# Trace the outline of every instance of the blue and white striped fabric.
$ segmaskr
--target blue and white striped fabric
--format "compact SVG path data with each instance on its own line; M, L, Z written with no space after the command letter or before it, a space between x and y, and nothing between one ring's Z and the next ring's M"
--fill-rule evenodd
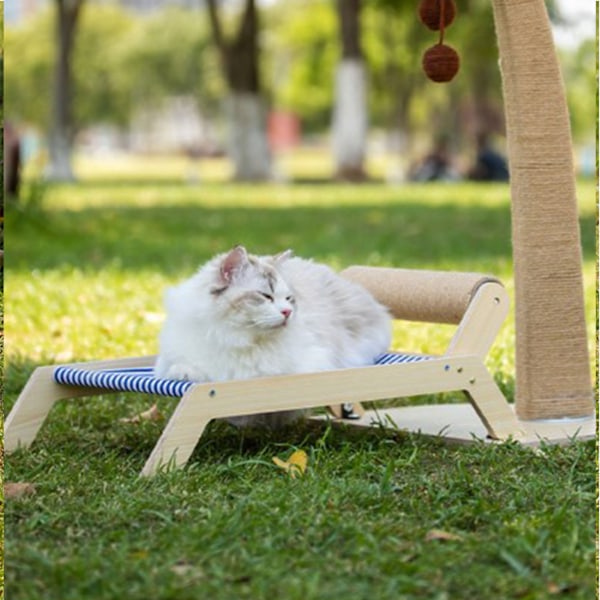
M153 367L126 368L122 369L90 370L80 367L59 366L53 371L54 380L59 384L127 392L139 392L172 397L181 397L196 383L188 381L174 380L155 377ZM414 363L429 359L433 357L426 355L402 354L398 353L386 353L377 357L375 365L403 364Z
M433 356L416 354L406 354L390 352L391 353L385 353L378 356L375 361L375 365L404 364L419 362L433 358Z
M195 382L164 379L155 377L153 367L99 370L88 370L84 368L70 367L57 367L53 372L54 379L58 384L88 387L127 392L139 392L172 397L180 397L193 386Z

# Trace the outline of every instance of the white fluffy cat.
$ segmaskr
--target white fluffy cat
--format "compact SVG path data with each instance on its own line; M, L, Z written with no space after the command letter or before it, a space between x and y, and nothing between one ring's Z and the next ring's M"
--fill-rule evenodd
M241 245L227 253L214 257L192 277L168 291L166 298L166 320L160 336L160 349L154 372L160 377L205 382L318 371L372 364L378 354L387 351L391 338L391 320L387 310L363 288L340 277L326 266L292 256L289 251L273 256L252 256ZM277 425L298 417L298 411L231 419L237 425L260 424Z

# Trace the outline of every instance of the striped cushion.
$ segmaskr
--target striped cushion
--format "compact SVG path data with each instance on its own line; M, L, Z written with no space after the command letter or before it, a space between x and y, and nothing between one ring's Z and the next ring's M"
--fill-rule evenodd
M154 376L153 367L146 367L98 370L90 370L80 367L58 366L54 371L53 375L56 382L65 385L79 386L126 392L139 392L172 397L180 397L195 384L194 382L159 378ZM426 355L402 354L398 353L386 353L376 357L375 365L383 365L419 362L433 357Z
M90 370L83 368L65 366L56 368L53 373L54 379L59 384L97 388L118 391L130 391L141 392L165 396L180 397L190 388L194 385L194 382L165 379L155 377L153 367L128 368L124 369Z
M435 357L429 355L413 354L407 354L391 352L387 353L384 353L378 356L375 360L375 365L403 364L419 362L430 359Z

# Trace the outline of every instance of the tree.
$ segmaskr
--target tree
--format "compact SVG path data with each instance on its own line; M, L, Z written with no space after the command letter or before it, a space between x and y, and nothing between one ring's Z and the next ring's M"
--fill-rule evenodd
M142 18L135 18L120 6L93 3L86 5L78 23L76 48L70 60L73 92L71 99L72 139L84 129L99 124L110 125L125 129L138 109L156 108L173 95L194 97L205 114L215 114L223 93L223 82L219 71L218 58L211 39L207 19L198 19L198 12L179 8L168 8ZM6 54L6 116L18 124L25 124L46 133L50 129L52 109L47 100L53 85L53 11L45 10L17 26L10 27L5 31Z
M333 101L333 90L330 84L333 79L339 52L335 41L337 29L337 16L331 2L325 1L314 2L307 12L305 0L288 0L275 4L265 12L266 26L270 34L265 40L265 52L267 60L267 72L272 73L271 90L274 106L296 113L301 118L303 132L318 133L328 129L331 123L331 108Z
M368 65L368 96L365 92L369 126L381 127L388 131L403 131L405 139L410 139L412 134L428 126L430 108L439 108L444 89L423 91L428 82L421 70L421 54L427 44L431 45L431 33L419 23L413 1L388 0L389 5L380 0L363 4L360 13L360 35L358 44L363 66ZM273 90L274 103L297 113L302 119L304 131L322 131L331 121L331 107L336 101L333 87L327 83L335 80L340 63L339 56L340 20L338 5L323 0L315 2L307 12L303 1L286 0L269 10L269 52L276 81ZM347 45L356 48L356 42ZM349 97L355 95L352 87Z
M75 135L83 128L99 124L109 124L119 126L126 126L136 100L133 94L134 87L142 75L131 69L129 62L131 40L142 25L142 21L137 21L126 11L117 5L89 3L81 17L77 33L77 45L72 61L73 93L72 97L73 127Z
M5 52L5 77L4 98L6 118L18 123L25 122L47 132L50 121L50 108L47 101L52 79L52 54L53 42L51 34L52 18L50 11L44 11L17 27L6 27L4 34ZM36 40L35 44L31 43L32 39Z
M364 167L368 124L367 107L367 90L366 71L361 44L360 25L361 0L337 0L342 55L335 74L335 99L332 128L333 148L337 178L351 180L361 180L365 178Z
M430 113L440 109L444 88L431 89L421 67L421 56L424 48L431 44L431 33L422 26L418 20L414 3L396 0L378 0L366 9L363 18L364 44L369 66L370 104L370 121L396 136L396 148L404 154L408 154L415 139L430 127Z
M227 118L230 130L229 151L235 170L234 176L236 180L254 181L268 179L271 175L271 162L266 130L265 110L259 68L259 19L255 0L246 0L236 33L231 40L226 40L216 0L207 0L207 4L214 41L219 51L224 77L228 85L229 95L226 101Z
M84 0L56 0L56 36L57 46L52 103L52 120L49 137L49 148L50 162L48 170L48 177L53 180L68 181L73 179L73 173L71 163L71 150L73 135L72 97L73 93L72 60L76 30Z
M204 111L214 112L218 106L218 100L223 94L223 82L219 72L218 57L211 39L208 20L203 18L204 12L176 7L170 7L142 19L138 19L132 32L121 39L120 58L122 62L116 74L119 89L127 87L124 79L128 81L134 107L159 105L167 98L173 96L193 96Z
M99 122L122 124L126 123L130 107L132 82L135 78L127 69L124 39L130 40L132 33L132 22L123 10L117 7L90 4L82 14L77 30L77 48L70 60L72 82L71 109L71 137L75 137L81 128ZM6 76L6 108L8 117L17 122L25 123L42 131L49 131L52 120L53 105L48 102L49 91L54 87L55 63L52 56L55 47L52 31L54 24L53 14L49 10L41 12L17 27L6 28L5 41L7 49ZM97 49L103 46L101 53Z

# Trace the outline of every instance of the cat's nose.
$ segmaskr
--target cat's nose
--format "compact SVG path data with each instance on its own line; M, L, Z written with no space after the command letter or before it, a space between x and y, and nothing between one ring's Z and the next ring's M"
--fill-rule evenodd
M292 312L292 310L288 308L281 309L281 313L287 321Z

